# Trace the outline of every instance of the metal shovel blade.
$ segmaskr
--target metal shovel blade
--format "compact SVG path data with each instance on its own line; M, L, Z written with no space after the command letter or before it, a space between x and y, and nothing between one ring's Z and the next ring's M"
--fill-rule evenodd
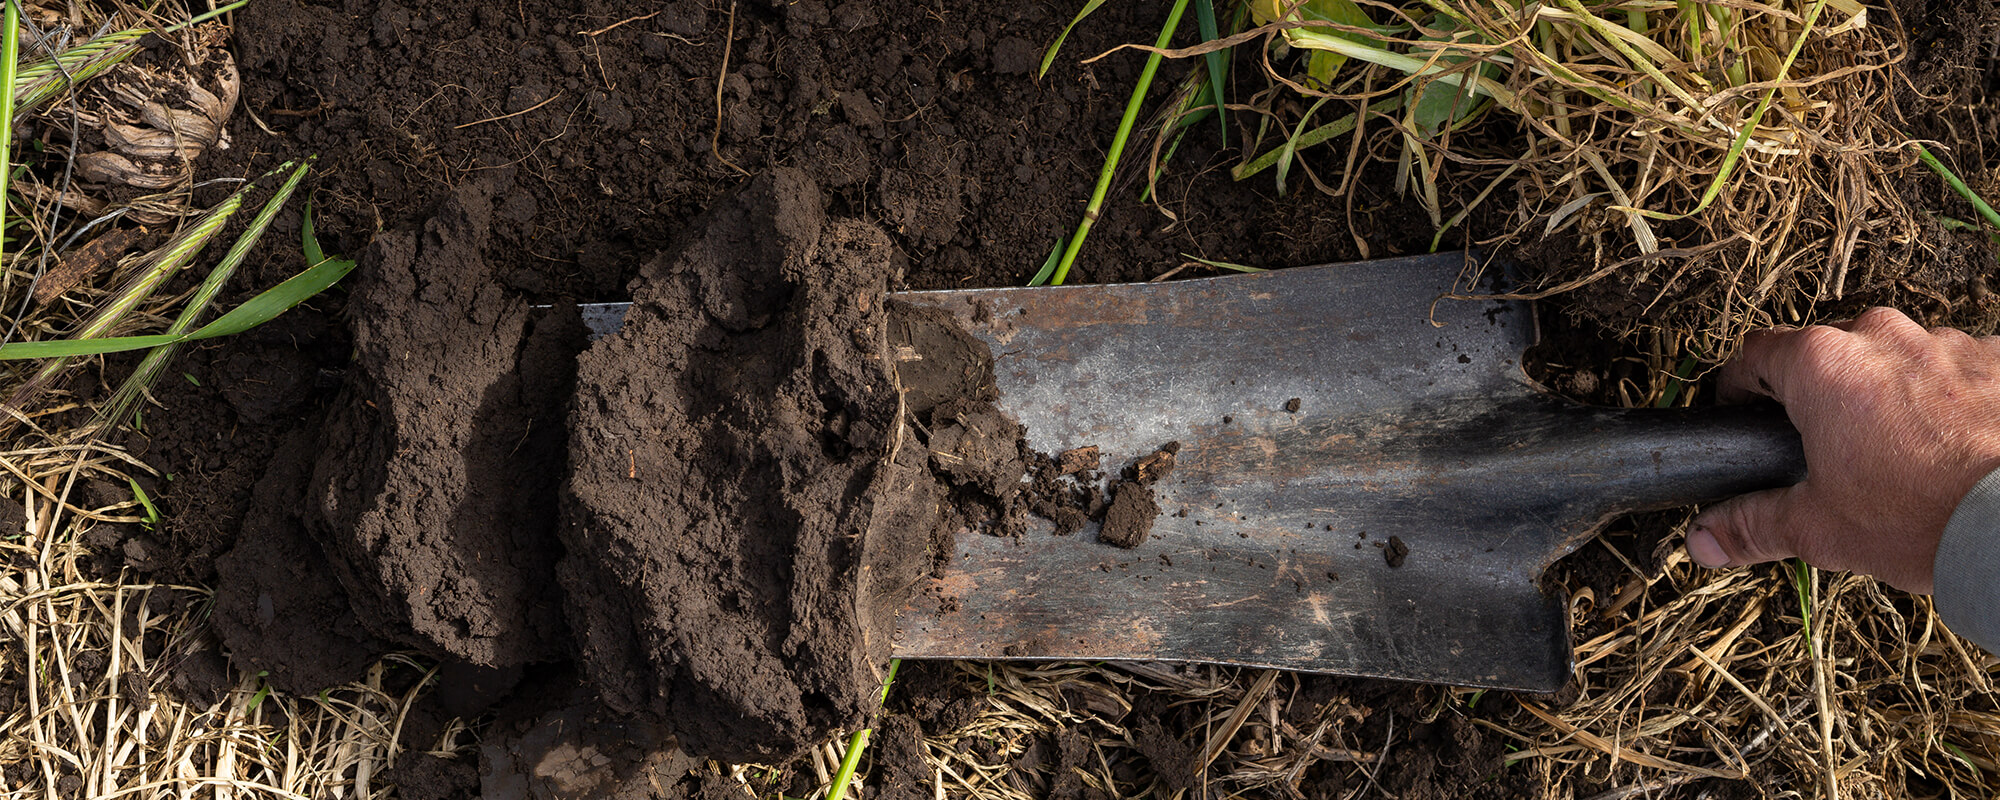
M1097 444L1108 472L1177 440L1178 468L1156 490L1162 511L1148 540L1130 550L1099 543L1094 528L1059 538L1047 526L1016 538L961 533L948 568L899 615L895 653L906 658L1112 659L1199 661L1535 691L1558 690L1572 669L1564 600L1537 584L1543 571L1619 512L1683 505L1793 482L1804 472L1798 437L1781 414L1768 410L1650 412L1580 407L1549 398L1526 379L1520 358L1537 337L1532 308L1525 302L1445 300L1470 259L1452 253L1167 283L900 293L896 299L946 309L993 349L1001 407L1025 425L1030 445L1048 453Z

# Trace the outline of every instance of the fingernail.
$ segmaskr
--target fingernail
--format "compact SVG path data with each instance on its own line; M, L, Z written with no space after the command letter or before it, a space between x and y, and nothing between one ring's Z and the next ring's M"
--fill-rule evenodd
M1726 567L1729 563L1729 558L1723 550L1714 534L1704 527L1697 526L1686 535L1686 548L1691 558L1703 567L1712 568Z

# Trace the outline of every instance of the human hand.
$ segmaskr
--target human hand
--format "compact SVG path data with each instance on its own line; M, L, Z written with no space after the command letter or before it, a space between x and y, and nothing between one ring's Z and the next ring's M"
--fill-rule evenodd
M2000 337L1975 338L1954 329L1925 329L1898 311L1874 307L1848 323L1751 333L1738 357L1720 370L1720 389L1724 403L1766 396L1781 402L1803 441L1808 477L1793 487L1753 493L1710 506L1697 516L1686 540L1690 556L1705 567L1739 566L1797 556L1816 567L1866 573L1908 592L1930 593L1933 581L1933 562L1941 535L1956 506L1971 487L2000 464Z

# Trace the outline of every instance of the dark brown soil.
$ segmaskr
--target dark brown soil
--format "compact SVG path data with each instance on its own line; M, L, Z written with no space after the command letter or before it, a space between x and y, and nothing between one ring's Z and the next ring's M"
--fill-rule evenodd
M1100 541L1123 548L1133 548L1143 543L1148 536L1160 511L1151 486L1135 481L1120 481L1111 492L1112 500L1104 515L1099 535Z
M348 679L384 650L411 647L455 664L579 666L488 691L469 678L449 714L485 721L478 786L464 764L408 760L394 774L409 796L610 796L656 782L671 794L732 789L689 777L676 747L723 757L778 756L858 724L873 703L889 610L951 533L1010 529L1005 495L1027 470L1032 504L1048 516L1104 514L1098 469L1024 452L981 394L977 360L900 363L898 346L947 351L959 345L872 300L883 289L1020 285L1076 221L1141 58L1128 52L1082 67L1073 59L1153 35L1165 10L1148 3L1108 4L1074 32L1049 76L1031 77L1039 50L1074 10L1056 5L740 1L673 5L598 35L582 35L633 15L603 0L489 4L260 0L235 15L244 109L203 170L255 176L284 159L319 154L313 193L322 238L363 261L347 286L248 334L190 349L158 396L169 411L132 448L175 478L153 491L167 520L143 562L159 576L217 585L216 625L234 664L306 693ZM1137 184L1119 185L1072 280L1144 280L1181 264L1180 252L1267 267L1339 260L1421 251L1431 238L1425 214L1361 181L1351 216L1336 202L1272 202L1269 182L1229 183L1211 138L1190 136L1159 189L1178 221L1136 203ZM1397 754L1379 775L1385 789L1406 797L1520 796L1534 790L1524 771L1495 767L1503 743L1458 717L1405 727L1423 709L1402 685L1344 681L1337 692L1377 711L1356 739L1375 748L1394 717ZM1012 781L1037 795L1078 796L1086 741L1069 731L1031 748ZM1161 703L1127 717L1162 783L1188 775L1177 761L1203 722ZM625 331L586 350L573 315L529 306L622 298L639 303ZM950 730L973 700L907 680L891 705L932 734ZM290 215L245 266L236 300L298 270ZM907 724L887 722L877 785L893 793L910 780ZM1947 25L1905 68L1941 75L1965 49ZM1331 768L1307 775L1306 788L1351 789ZM930 363L958 363L956 376L911 377Z
M783 758L862 722L888 659L893 617L926 567L942 494L917 443L901 448L902 426L883 295L902 263L889 239L868 223L823 219L819 189L801 172L779 168L714 208L679 254L652 260L640 271L624 327L582 354L570 427L570 474L563 493L561 577L584 668L610 708L663 721L706 754L737 761Z

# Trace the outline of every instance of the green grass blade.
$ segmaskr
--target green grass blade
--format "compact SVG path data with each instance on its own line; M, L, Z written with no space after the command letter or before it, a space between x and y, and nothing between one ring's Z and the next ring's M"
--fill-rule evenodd
M120 352L160 346L182 341L184 337L165 334L87 339L64 339L44 341L10 343L0 347L0 360L16 360L86 356Z
M13 87L18 66L19 14L18 0L5 0L4 11L0 11L0 28L4 28L4 41L0 41L0 87ZM0 230L4 230L7 192L12 171L10 147L13 137L12 122L15 111L15 97L12 91L0 93ZM4 239L0 239L0 264L4 264Z
M1101 209L1134 123L1162 59L1160 51L1170 44L1189 0L1176 0L1155 43L1155 51L1150 53L1131 94L1082 220L1071 237L1050 281L1051 285L1062 285Z
M1969 202L1984 220L1994 227L1996 231L2000 231L2000 214L1982 198L1971 190L1967 184L1922 145L1914 145L1920 161L1941 177L1953 190Z
M301 246L309 267L317 266L328 259L316 237L312 213L312 205L309 199L305 206L302 222L301 233Z
M148 525L156 524L160 517L159 511L143 488L135 479L128 477L128 484L133 493L135 498L141 505L146 512L144 519Z
M1295 153L1297 144L1304 134L1306 125L1314 115L1330 98L1320 98L1305 113L1294 128L1292 136L1288 137L1280 149L1276 166L1276 185L1278 196L1285 196L1287 189L1287 178Z
M355 268L356 262L351 259L331 257L258 295L186 337L189 342L237 334L263 324L332 286Z
M1063 29L1055 40L1046 51L1037 73L1038 78L1046 75L1063 43L1073 28L1085 18L1104 4L1105 0L1088 0L1073 18Z
M1792 559L1790 563L1793 573L1792 577L1801 615L1801 631L1807 642L1809 651L1812 651L1812 631L1813 591L1812 568L1802 560Z
M1225 80L1230 50L1225 49L1204 54L1211 97L1218 121L1221 147L1227 147L1228 139L1224 93ZM1221 37L1214 6L1214 0L1194 0L1198 29L1203 41L1215 41Z
M850 783L858 765L860 756L865 749L871 732L870 728L863 728L853 734L836 773L830 782L828 791L826 796L827 800L844 800ZM900 659L892 659L878 701L878 706L886 704L886 697L900 665Z
M279 211L288 201L311 166L309 161L298 165L287 179L264 205L199 288L181 314L169 328L168 333L177 334L187 331L211 305L222 287L238 268L250 250L261 238ZM282 170L292 165L288 162L277 169Z
M1060 237L1042 266L1030 280L1027 285L1031 287L1046 285L1052 276L1068 241L1068 237Z
M1351 114L1296 137L1296 147L1302 148L1315 146L1337 136L1345 135L1353 130L1357 122L1356 114ZM1231 175L1236 181L1251 177L1276 164L1284 149L1280 147L1267 152L1248 163L1232 169ZM1367 107L1370 112L1383 113L1400 109L1404 103L1403 96L1399 94L1376 102Z

